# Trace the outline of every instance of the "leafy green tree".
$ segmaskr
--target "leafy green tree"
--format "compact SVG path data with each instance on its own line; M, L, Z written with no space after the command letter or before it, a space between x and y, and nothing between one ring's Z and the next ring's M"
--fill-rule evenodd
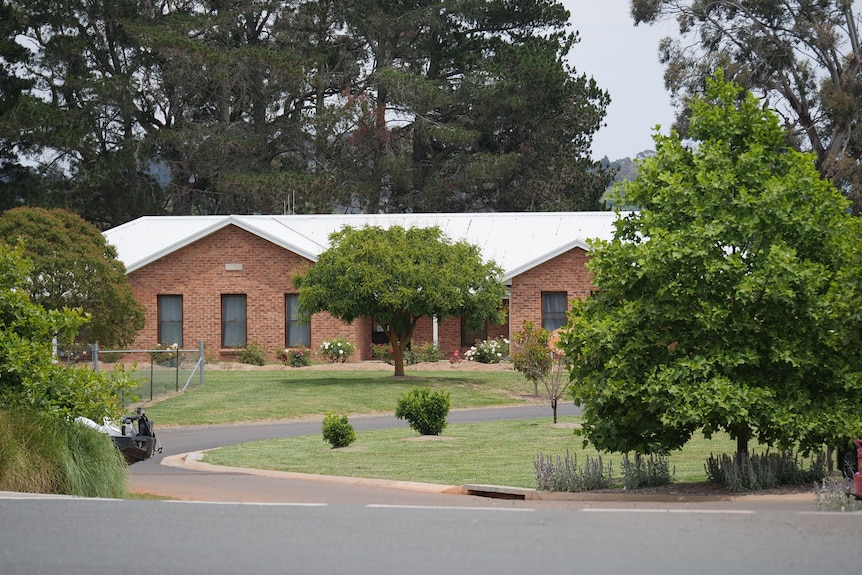
M593 134L601 125L610 98L594 82L565 64L565 59L578 37L568 30L568 13L560 2L544 0L517 2L474 0L459 2L436 1L406 3L364 0L348 13L348 26L369 54L368 77L357 79L356 89L361 96L357 125L344 146L345 173L352 175L354 188L364 193L358 204L368 212L594 209L610 176L588 157Z
M660 45L660 59L666 65L665 84L682 105L703 90L704 80L719 68L724 68L728 77L750 90L781 115L787 129L787 138L795 147L813 152L818 170L849 197L857 214L862 210L862 139L858 134L862 111L862 49L858 29L858 16L850 0L795 1L759 0L680 1L676 0L632 0L632 15L636 24L675 20L679 28L679 39L666 38ZM676 129L685 136L688 112L682 106Z
M63 207L81 214L99 227L109 227L146 213L153 213L161 206L161 189L149 171L149 156L140 146L144 101L147 52L129 32L139 15L137 2L131 0L83 1L34 0L13 3L18 33L27 39L23 56L15 69L16 78L29 84L30 89L23 91L0 123L0 128L10 140L19 142L17 153L27 159L38 185L19 188L22 203L47 207Z
M592 138L604 118L609 95L565 62L578 36L568 29L568 13L558 0L428 1L419 2L308 0L190 0L156 3L131 0L34 0L15 4L0 33L11 39L0 51L21 65L6 65L13 97L0 125L0 140L11 142L9 166L16 185L12 204L68 208L103 229L145 214L330 212L345 207L367 211L559 210L594 209L610 175L588 157ZM31 39L25 51L13 41L19 33ZM16 155L25 155L33 170L24 170Z
M314 266L294 278L294 285L299 291L299 310L306 316L325 311L348 324L361 317L370 317L383 326L394 353L395 376L404 376L404 355L418 320L423 317L436 317L439 321L452 317L464 317L470 326L479 326L487 319L498 324L505 320L502 302L506 291L500 280L503 271L494 262L484 263L478 247L463 241L452 243L439 228L367 227L356 229L347 226L330 236L331 246L321 254Z
M40 208L16 208L0 214L0 241L12 246L22 243L26 254L33 264L33 270L28 276L25 285L32 301L50 310L61 310L67 308L81 308L91 319L85 331L88 341L98 341L104 346L123 348L129 345L144 325L144 309L134 298L126 278L124 265L118 260L115 248L109 245L98 229L84 221L80 216L64 210L47 210Z
M27 51L25 47L16 42L16 37L24 28L24 17L18 7L5 2L0 4L0 210L8 209L20 205L29 191L30 172L19 161L15 147L26 147L19 131L6 129L7 119L10 112L17 104L24 93L33 86L33 82L18 76L15 69L27 60Z
M751 436L770 446L816 448L862 432L860 402L858 308L848 315L847 301L857 302L858 264L860 227L840 193L817 173L811 157L789 148L775 114L763 109L757 99L720 75L708 82L704 97L693 100L689 136L695 141L687 147L678 135L656 136L657 155L642 162L639 177L625 187L628 201L642 208L620 219L614 240L595 244L590 265L597 289L591 297L574 305L561 343L572 363L572 378L576 401L584 406L584 429L588 440L601 450L647 453L679 449L698 429L707 435L723 429L737 440L737 452L745 452Z
M119 391L131 389L131 380L121 371L100 375L85 367L66 367L53 362L52 338L75 334L87 320L78 310L47 310L30 299L26 289L33 272L20 247L13 249L0 244L0 408L4 405L28 408L56 417L70 417L83 416L99 421L105 416L116 417L120 415L121 406L117 400Z

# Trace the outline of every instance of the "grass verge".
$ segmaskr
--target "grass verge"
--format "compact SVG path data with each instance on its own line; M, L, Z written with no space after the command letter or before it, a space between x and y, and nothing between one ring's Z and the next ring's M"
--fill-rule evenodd
M594 448L582 448L582 437L574 435L572 427L579 419L575 417L563 417L559 426L552 425L550 418L447 426L440 438L421 437L408 428L362 432L355 443L348 448L334 449L319 435L257 442L220 448L206 453L205 461L213 464L316 474L437 483L446 485L489 484L536 488L533 458L538 454L565 456L567 450L582 462L588 456L595 458L599 455ZM733 452L736 443L724 434L716 434L709 441L699 436L669 458L677 482L697 482L706 480L704 463L709 453ZM621 479L622 456L603 454L604 462L612 461L614 476Z

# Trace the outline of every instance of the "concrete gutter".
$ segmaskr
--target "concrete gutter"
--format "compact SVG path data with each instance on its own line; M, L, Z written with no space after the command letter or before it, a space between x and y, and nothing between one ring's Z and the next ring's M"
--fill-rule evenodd
M201 461L204 452L193 452L164 457L161 464L166 466L213 473L224 473L253 475L263 477L294 479L348 485L358 485L407 490L428 493L440 493L459 494L463 492L460 486L449 486L437 484L376 479L335 476L328 476L302 473L242 468L209 464Z

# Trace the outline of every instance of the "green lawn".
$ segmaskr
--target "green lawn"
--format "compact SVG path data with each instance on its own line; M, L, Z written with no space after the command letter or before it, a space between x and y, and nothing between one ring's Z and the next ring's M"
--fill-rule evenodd
M533 386L520 373L512 371L485 372L462 370L423 372L409 372L406 378L394 378L390 371L307 370L300 368L272 371L207 371L205 385L147 406L147 414L159 426L179 426L290 419L308 416L322 416L329 412L344 414L366 414L393 413L399 396L414 386L428 386L450 391L452 409L518 404L532 400Z
M586 456L598 457L596 450L582 447L582 438L574 434L572 427L578 418L561 418L562 425L553 426L550 416L544 419L447 426L440 439L421 438L409 428L361 432L352 447L334 451L321 435L230 446L206 453L206 461L217 464L321 474L417 481L455 485L467 483L486 483L535 488L533 460L537 454L565 457L566 453L576 454L581 465ZM312 417L321 419L328 412L350 415L393 413L399 396L417 385L450 391L453 409L517 404L532 401L533 384L514 371L485 372L464 370L408 372L408 378L394 378L389 371L304 370L300 368L274 371L208 371L205 385L147 406L147 413L158 427L247 422ZM705 480L704 462L711 453L733 453L736 444L726 436L718 433L711 441L698 437L669 458L677 481L690 482ZM603 454L604 463L612 462L615 477L621 476L622 456Z
M409 428L360 432L355 443L348 448L332 449L321 435L264 441L218 449L205 454L205 462L223 465L340 476L367 477L457 485L472 483L504 485L536 488L532 459L539 454L565 457L567 452L576 455L581 466L587 456L594 458L599 455L593 448L582 448L582 438L576 435L570 425L579 419L571 417L561 418L561 425L554 426L549 417L544 419L453 425L448 426L438 439L421 437ZM733 452L736 443L721 433L710 441L697 437L683 450L672 455L669 462L678 482L705 481L704 463L710 452ZM602 454L603 463L612 462L614 477L621 478L622 456Z

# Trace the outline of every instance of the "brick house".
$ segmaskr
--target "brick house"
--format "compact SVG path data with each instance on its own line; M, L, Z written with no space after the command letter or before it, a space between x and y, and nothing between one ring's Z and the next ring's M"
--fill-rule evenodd
M357 346L356 360L370 359L372 342L381 342L379 329L369 317L348 325L324 313L314 315L308 324L296 322L296 291L291 283L294 274L315 262L318 255L328 247L328 235L347 224L358 229L366 225L416 227L439 226L452 241L462 239L479 246L485 259L496 261L504 270L503 280L508 289L508 322L504 325L486 325L483 330L468 330L458 318L438 322L429 317L420 321L413 338L414 344L436 342L445 356L470 347L478 339L510 337L526 320L553 330L564 323L569 301L590 294L591 278L585 267L590 239L611 239L616 215L611 212L570 212L562 213L401 214L388 215L195 216L143 217L104 232L108 242L116 247L136 299L146 308L146 324L133 346L141 350L177 342L183 347L196 347L204 339L208 356L216 360L229 360L249 342L264 347L271 362L284 348L304 345L316 350L322 341L341 335Z

